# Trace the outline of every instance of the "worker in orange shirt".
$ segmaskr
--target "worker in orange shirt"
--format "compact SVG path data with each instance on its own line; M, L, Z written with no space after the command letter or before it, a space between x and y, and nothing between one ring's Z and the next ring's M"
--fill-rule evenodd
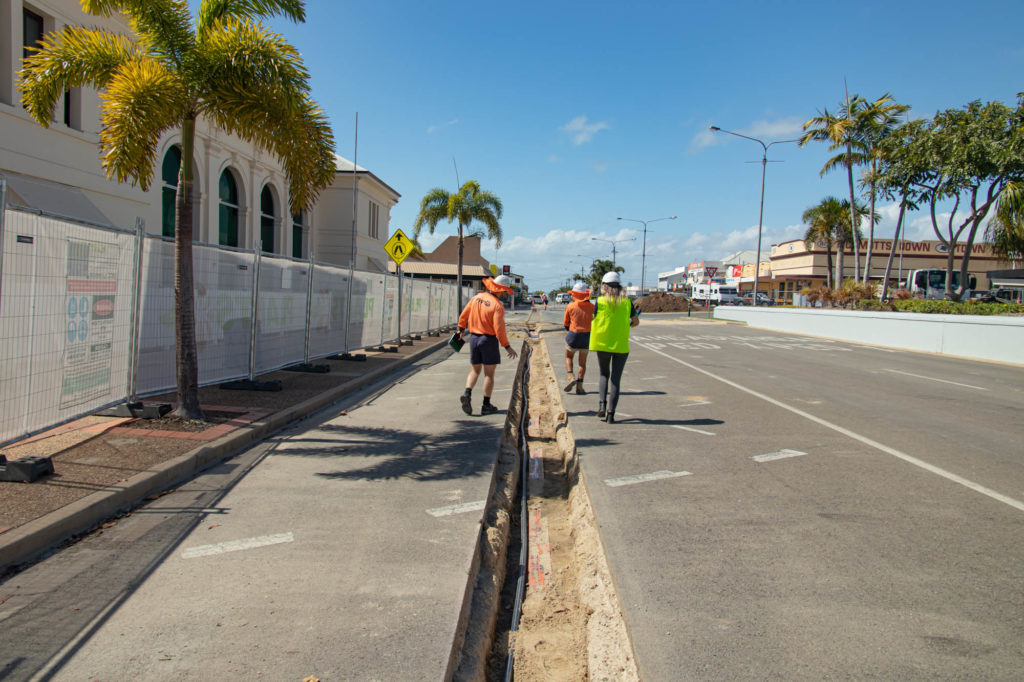
M564 310L563 325L567 332L566 337L565 364L568 378L564 391L569 392L575 387L576 394L584 395L583 385L588 354L591 327L595 309L589 298L592 291L582 282L577 282L570 293L574 300ZM573 359L579 352L578 375L574 373Z
M468 415L472 414L471 393L482 371L484 373L482 415L491 414L499 410L491 402L490 398L493 391L496 367L500 362L500 347L504 348L510 359L515 359L517 354L508 341L504 318L503 295L513 293L509 276L501 275L496 278L484 278L483 283L486 289L475 295L467 304L459 316L458 329L460 337L466 329L473 335L469 342L471 368L467 377L465 391L460 400L464 412Z

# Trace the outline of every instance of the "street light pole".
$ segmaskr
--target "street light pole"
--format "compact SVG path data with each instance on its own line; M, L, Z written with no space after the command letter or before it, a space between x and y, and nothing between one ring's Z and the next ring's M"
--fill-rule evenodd
M729 131L716 126L710 126L710 130L714 132L721 132L757 142L763 147L761 191L758 231L757 250L755 254L755 262L754 285L751 306L758 306L757 297L760 272L760 264L762 229L764 196L765 180L765 175L767 160L767 151L769 147L775 144L790 143L800 142L796 139L772 141L767 144L761 140L756 138Z
M675 220L677 216L668 217L645 220L617 217L617 220L622 220L641 223L644 227L643 232L642 262L641 275L641 281L640 296L644 296L645 270L646 235L648 223L656 222L662 220Z
M635 241L635 237L629 239L615 240L604 239L604 238L591 237L591 240L594 240L608 242L612 244L613 256L613 268L616 264L616 243L623 243L633 241Z

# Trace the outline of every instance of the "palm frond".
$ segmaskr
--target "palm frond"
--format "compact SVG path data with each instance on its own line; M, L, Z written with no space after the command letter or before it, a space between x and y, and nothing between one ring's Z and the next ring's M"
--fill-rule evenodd
M211 30L216 24L232 20L255 20L281 15L297 23L305 23L305 3L301 0L204 0L199 8L197 22L197 33L204 38L211 34Z
M234 90L245 89L260 92L279 91L282 95L295 97L297 103L303 94L309 92L308 73L303 64L299 53L281 36L258 22L231 19L222 25L218 31L209 35L196 50L196 64L210 84Z
M137 49L128 37L104 31L69 26L57 31L46 34L37 50L24 60L17 88L22 94L22 100L30 115L43 126L48 126L55 104L68 88L89 85L99 90L107 86L118 67L139 57Z
M418 239L423 227L427 227L430 234L434 233L437 224L443 220L452 221L448 211L449 205L450 193L441 188L433 188L421 199L420 210L413 224L414 237Z
M179 125L189 106L188 96L183 86L174 73L167 70L162 63L152 59L144 58L122 64L101 94L101 110L102 128L100 134L102 160L107 176L120 182L131 180L138 183L144 190L148 188L152 178L156 154L156 146L162 132Z
M147 51L165 58L180 67L184 62L195 44L195 35L193 31L191 14L186 0L81 0L83 10L94 15L109 16L116 12L123 13L129 20L134 32Z

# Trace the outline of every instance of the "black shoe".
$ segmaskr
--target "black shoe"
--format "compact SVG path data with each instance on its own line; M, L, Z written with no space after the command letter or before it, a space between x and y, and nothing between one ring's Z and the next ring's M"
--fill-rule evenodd
M498 408L490 403L484 403L481 408L481 415L485 415L492 414L498 412Z
M575 393L578 395L585 395L586 393L583 387L582 380L577 380L575 387Z
M608 411L606 416L605 419L606 423L615 423L614 414L614 412L610 411Z
M472 415L471 396L469 395L463 394L460 399L461 401L462 410L468 415Z
M566 393L571 392L574 386L577 385L577 381L574 379L570 379L564 389Z
M597 413L597 418L601 419L605 419L606 415L606 411L604 406L599 406L599 409Z

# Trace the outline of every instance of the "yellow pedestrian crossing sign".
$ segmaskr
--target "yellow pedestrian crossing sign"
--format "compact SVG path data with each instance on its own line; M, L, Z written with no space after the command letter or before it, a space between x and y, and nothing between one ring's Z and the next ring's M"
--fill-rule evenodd
M395 263L399 266L410 255L414 249L413 243L409 239L400 229L396 229L394 233L384 245L384 249Z

